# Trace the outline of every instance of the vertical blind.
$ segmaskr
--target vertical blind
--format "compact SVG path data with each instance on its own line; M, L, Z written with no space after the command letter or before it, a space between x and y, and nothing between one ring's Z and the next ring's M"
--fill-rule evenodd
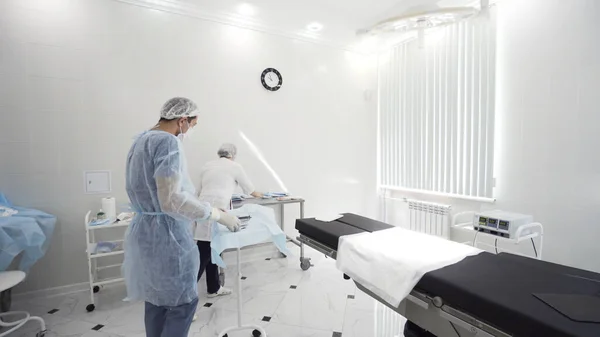
M495 97L495 64L496 42L495 13L490 13L443 28L435 33L426 35L424 47L420 48L417 40L406 41L379 56L379 183L381 188L419 190L473 197L493 198L493 178Z

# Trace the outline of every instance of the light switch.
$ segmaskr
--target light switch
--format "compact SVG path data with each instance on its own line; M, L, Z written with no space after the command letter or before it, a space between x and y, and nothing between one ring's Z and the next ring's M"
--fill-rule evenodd
M86 194L94 194L111 193L111 171L86 171L84 173L85 185L84 189Z

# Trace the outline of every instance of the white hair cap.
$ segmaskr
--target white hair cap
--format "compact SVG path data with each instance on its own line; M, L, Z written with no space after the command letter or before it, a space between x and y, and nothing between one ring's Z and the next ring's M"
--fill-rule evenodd
M199 113L197 106L194 102L187 98L180 97L176 97L167 101L163 106L161 110L161 118L169 120L185 117L196 117Z
M222 158L223 157L233 159L235 159L237 153L237 149L235 145L230 143L226 143L222 145L221 146L218 151L218 156Z

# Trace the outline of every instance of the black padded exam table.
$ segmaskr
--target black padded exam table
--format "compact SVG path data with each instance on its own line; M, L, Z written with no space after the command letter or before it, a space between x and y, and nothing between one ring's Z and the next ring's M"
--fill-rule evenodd
M585 323L572 320L538 298L547 294L556 294L600 296L600 274L505 253L496 255L484 252L479 255L468 257L458 263L425 274L406 300L398 307L393 307L357 283L357 287L413 322L432 332L438 331L442 337L449 331L448 336L475 336L512 336L535 337L569 336L578 337L600 337L600 323ZM393 226L353 214L344 214L343 218L330 222L324 222L313 219L300 219L296 221L296 229L300 232L299 241L333 258L337 257L338 241L341 236L388 229ZM431 326L431 315L438 315L446 326L442 329ZM307 270L311 263L302 253L301 260L302 269ZM451 321L459 331L449 330ZM600 303L600 301L586 302L588 306ZM588 314L595 309L587 307ZM600 314L600 307L594 310Z

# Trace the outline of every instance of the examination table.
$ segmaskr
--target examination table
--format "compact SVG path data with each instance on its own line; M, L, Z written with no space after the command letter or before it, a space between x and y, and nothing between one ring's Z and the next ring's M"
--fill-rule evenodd
M397 306L391 305L356 282L358 288L408 319L411 323L407 327L417 325L437 336L516 336L537 337L564 336L585 337L600 336L600 295L600 274L505 253L496 255L484 252L477 255L468 257L459 262L425 274L407 298ZM298 238L302 245L306 245L332 258L337 258L339 238L343 236L390 229L390 225L353 214L344 214L343 218L330 222L325 222L314 219L300 219L296 221L296 228L300 234ZM577 321L563 315L565 300L557 302L544 296L559 294L575 297L566 300L572 311L567 311L571 317L576 317ZM575 308L585 308L582 320ZM558 308L557 311L545 301ZM381 270L383 278L386 272Z

